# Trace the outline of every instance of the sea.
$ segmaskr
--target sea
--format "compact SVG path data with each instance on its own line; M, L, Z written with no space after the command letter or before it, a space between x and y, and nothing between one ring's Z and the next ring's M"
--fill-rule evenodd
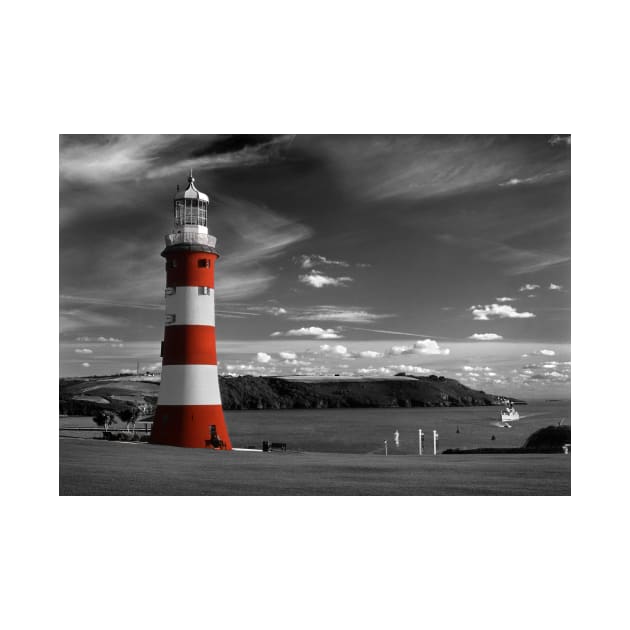
M522 446L528 437L542 427L571 424L571 400L534 402L516 407L521 419L511 424L512 428L501 428L500 423L500 406L470 407L406 408L232 411L224 411L233 446L261 448L263 441L285 443L288 450L357 453L384 453L386 447L388 455L418 455L423 442L423 454L432 454L434 450L434 431L437 432L435 447L438 452L451 448L516 447Z
M284 443L290 451L368 454L387 452L388 456L405 455L418 455L422 444L424 454L432 454L434 450L434 430L437 434L435 444L437 452L452 448L521 447L527 438L538 429L559 424L571 425L571 407L570 400L538 401L516 407L522 419L512 423L512 428L500 428L500 406L464 407L278 410L224 411L233 447L261 449L263 441L271 443ZM60 436L91 439L101 436L90 417L70 416L60 418ZM150 426L139 423L138 431L150 430ZM88 432L76 429L93 429Z

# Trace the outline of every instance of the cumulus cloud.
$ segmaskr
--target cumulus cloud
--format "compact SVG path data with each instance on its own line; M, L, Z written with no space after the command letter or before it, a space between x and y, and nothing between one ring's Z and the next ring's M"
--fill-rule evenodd
M321 264L345 267L349 267L349 263L344 261L327 259L326 257L318 255L302 255L295 259L300 265L304 269L312 269L316 265Z
M88 348L77 348L76 350L75 348L75 353L82 354L92 354L93 352L94 351Z
M562 291L563 287L562 285L554 284L555 283L550 283L548 289L551 290Z
M283 359L288 360L295 360L297 357L296 353L292 352L278 352L279 356Z
M496 299L497 301L502 303L507 302L515 301L515 298L509 297L497 297Z
M531 318L535 317L535 314L528 312L518 312L514 307L507 305L492 304L490 305L484 305L472 306L468 309L471 310L473 315L473 319L485 321L490 319L499 318Z
M364 358L381 358L385 355L384 354L380 352L368 350L364 351L362 351L358 353L359 357Z
M548 349L542 349L534 353L535 354L547 356L553 356L555 355L555 351Z
M299 275L298 277L301 282L315 288L321 288L327 286L340 287L344 287L354 280L350 277L332 277L324 275L320 272L313 269L307 274Z
M442 355L446 355L450 354L450 349L446 348L442 349L437 342L431 339L424 340L418 340L411 346L399 345L401 346L392 346L388 353L392 355L413 354Z
M503 338L502 336L494 333L473 333L469 338L469 339L481 341L491 341L502 340Z
M540 288L540 285L534 284L529 284L529 283L524 285L519 288L519 292L530 291L532 291L538 288Z
M258 352L256 356L256 361L260 363L267 363L271 361L272 357L268 354L264 352Z
M90 363L86 362L81 363L82 367L90 367Z
M320 345L320 350L322 353L337 357L343 357L341 358L352 359L357 357L354 354L348 351L347 347L342 345L338 345L332 346L328 344Z

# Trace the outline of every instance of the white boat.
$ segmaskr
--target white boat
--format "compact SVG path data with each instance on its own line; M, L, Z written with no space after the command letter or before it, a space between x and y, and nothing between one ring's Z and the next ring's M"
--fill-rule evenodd
M511 428L510 422L516 421L520 419L520 416L518 412L514 407L511 401L507 400L504 407L500 413L500 417L502 425L508 428Z

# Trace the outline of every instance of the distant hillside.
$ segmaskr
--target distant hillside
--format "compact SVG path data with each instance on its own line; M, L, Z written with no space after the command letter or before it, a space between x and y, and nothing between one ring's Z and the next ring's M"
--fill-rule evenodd
M314 379L294 377L289 378L244 376L238 377L220 377L219 381L223 407L228 410L273 409L322 409L326 408L476 406L499 404L497 396L469 388L455 380L435 375L425 376L402 376L384 379L339 377ZM159 383L112 377L94 377L89 379L60 379L60 413L89 415L98 409L109 406L115 409L131 402L131 396L154 405L157 401Z
M455 380L437 376L378 379L342 379L300 380L269 377L242 376L220 378L220 385L224 409L266 409L376 407L412 407L489 405L497 403L497 397L468 388Z

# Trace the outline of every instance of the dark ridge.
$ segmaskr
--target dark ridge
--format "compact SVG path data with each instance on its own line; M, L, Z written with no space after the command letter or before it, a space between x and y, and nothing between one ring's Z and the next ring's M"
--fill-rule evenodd
M524 454L557 453L562 453L565 445L571 443L571 427L563 425L561 426L550 426L542 428L538 430L529 436L522 447L514 448L488 448L466 449L447 449L442 454L511 454L515 453Z
M221 376L219 382L223 407L227 410L357 408L381 407L385 408L408 407L450 407L498 405L500 401L497 396L469 388L455 380L434 375L409 378L386 379L344 380L340 378L317 381L300 381L274 377L241 376L237 377ZM72 415L90 415L99 409L108 408L118 411L117 407L127 403L118 402L114 397L122 395L136 396L149 405L156 405L159 384L125 381L124 387L107 377L94 377L87 379L60 379L60 413ZM108 400L109 404L90 402L80 396L99 396Z

